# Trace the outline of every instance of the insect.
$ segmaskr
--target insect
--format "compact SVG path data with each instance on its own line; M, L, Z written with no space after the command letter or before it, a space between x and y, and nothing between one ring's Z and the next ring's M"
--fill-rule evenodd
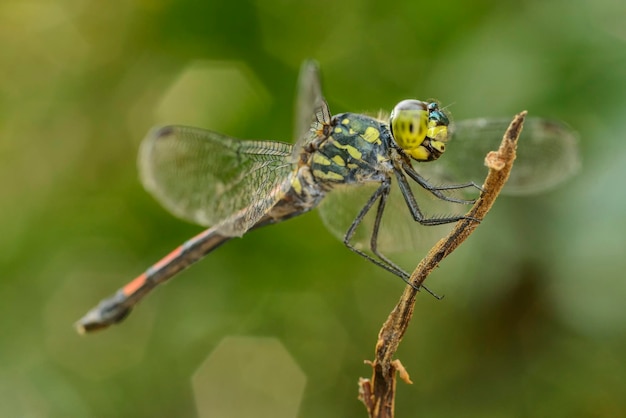
M153 289L232 238L241 236L251 230L283 221L312 210L323 201L337 200L341 206L322 205L322 218L332 232L340 234L346 246L368 260L407 281L410 275L380 251L379 244L386 240L383 216L391 203L400 201L408 220L402 222L404 230L420 229L411 222L427 226L444 225L463 219L463 215L427 216L415 196L415 186L448 205L472 203L475 199L460 197L454 193L471 190L478 194L481 189L474 181L433 184L412 163L436 161L445 151L449 140L462 151L458 160L453 159L433 175L443 180L457 168L460 172L458 178L483 178L482 158L499 141L508 121L482 119L460 122L451 126L447 113L434 101L404 100L396 105L388 120L352 113L332 115L322 94L318 68L315 62L307 61L302 66L298 87L295 146L282 142L238 140L215 132L185 126L167 126L152 130L143 141L139 153L139 171L143 185L164 207L177 216L209 228L184 243L114 294L101 302L75 324L80 333L101 329L122 321L136 304ZM511 181L511 192L525 194L552 187L572 175L578 166L577 149L573 132L562 124L541 119L529 119L525 127L526 136ZM402 246L405 240L396 235L391 239ZM366 230L365 238L357 237L357 230ZM352 193L359 193L364 199L354 199Z

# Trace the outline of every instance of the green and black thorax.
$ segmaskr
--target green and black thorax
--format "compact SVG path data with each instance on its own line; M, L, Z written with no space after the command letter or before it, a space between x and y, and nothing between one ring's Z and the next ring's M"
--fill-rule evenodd
M388 125L373 118L361 114L343 113L334 116L322 133L324 137L320 139L319 144L309 157L309 163L313 175L318 182L330 188L337 184L362 183L372 181L382 181L394 169L389 157L389 148L392 142L392 138Z

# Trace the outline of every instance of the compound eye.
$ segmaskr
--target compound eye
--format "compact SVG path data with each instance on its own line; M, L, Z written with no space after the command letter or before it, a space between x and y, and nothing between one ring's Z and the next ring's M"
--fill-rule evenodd
M397 144L405 151L417 148L421 145L426 136L428 128L428 112L426 103L418 100L404 100L395 106L390 119L390 125L392 134Z
M392 112L391 117L392 118L400 112L403 111L427 111L427 104L423 101L412 99L408 99L400 102L395 106Z

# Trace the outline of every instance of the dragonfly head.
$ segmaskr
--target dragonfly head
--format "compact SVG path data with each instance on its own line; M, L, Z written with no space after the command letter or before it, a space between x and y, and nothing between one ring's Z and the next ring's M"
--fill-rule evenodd
M410 157L418 161L432 161L440 157L445 150L445 144L448 138L448 131L449 119L436 102L425 102L417 100L403 100L395 106L391 114L389 123L392 135L397 145Z

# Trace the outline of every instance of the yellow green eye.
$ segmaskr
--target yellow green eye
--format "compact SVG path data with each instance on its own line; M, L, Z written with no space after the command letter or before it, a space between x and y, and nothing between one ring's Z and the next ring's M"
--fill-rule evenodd
M404 150L410 150L419 147L427 135L428 125L428 111L425 103L417 100L404 100L394 107L390 120L391 130L397 144Z
M436 103L427 103L417 100L404 100L396 105L391 115L390 124L392 134L397 145L408 155L418 161L431 161L437 159L445 150L445 145L448 135L447 126L449 122L447 116L441 111Z

